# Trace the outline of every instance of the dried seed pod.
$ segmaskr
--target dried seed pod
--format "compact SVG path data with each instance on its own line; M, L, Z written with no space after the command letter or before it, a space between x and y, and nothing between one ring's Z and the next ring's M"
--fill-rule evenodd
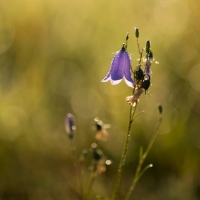
M144 88L139 88L135 93L134 95L130 96L129 95L126 99L127 103L132 105L139 99L141 95L145 90Z

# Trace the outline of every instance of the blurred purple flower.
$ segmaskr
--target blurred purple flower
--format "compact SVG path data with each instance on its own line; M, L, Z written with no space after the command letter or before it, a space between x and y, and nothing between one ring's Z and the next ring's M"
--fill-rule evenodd
M110 80L111 84L114 85L115 85L121 82L121 81L123 77L126 83L129 87L133 87L134 82L131 76L131 58L127 51L126 52L125 44L123 44L122 49L116 53L111 63L110 69L107 75L102 81L102 82L106 82Z
M72 139L73 139L76 129L75 123L75 119L73 115L69 113L68 113L65 118L65 129L69 138Z

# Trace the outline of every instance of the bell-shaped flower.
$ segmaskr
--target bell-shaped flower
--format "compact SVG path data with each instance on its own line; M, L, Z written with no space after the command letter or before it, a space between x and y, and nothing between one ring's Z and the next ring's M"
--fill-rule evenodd
M127 51L126 50L125 44L124 43L120 51L116 52L116 53L111 63L110 69L107 75L102 81L102 82L106 82L110 80L111 84L114 85L115 85L121 82L122 78L123 80L123 77L126 83L129 87L133 87L134 83L134 82L131 76L131 58Z
M76 131L75 120L74 116L70 113L68 113L65 118L65 130L69 138L72 139L74 138L75 132Z

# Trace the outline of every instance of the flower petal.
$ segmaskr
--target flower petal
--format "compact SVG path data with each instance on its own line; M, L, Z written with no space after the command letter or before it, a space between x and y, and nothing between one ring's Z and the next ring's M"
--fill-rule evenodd
M105 78L100 82L106 82L110 80L111 76L110 71L109 71Z
M128 53L126 52L127 53L123 56L125 57L124 61L123 65L124 63L124 79L126 83L129 87L133 87L133 84L134 82L131 75L131 59Z
M111 64L111 69L110 71L111 75L111 79L115 81L117 80L121 80L123 78L124 74L124 64L123 66L124 58L124 53L126 52L121 50L117 52L114 57Z
M120 83L122 80L123 79L117 80L111 80L113 79L110 80L112 85L116 85Z
M127 80L125 76L124 78L125 82L128 86L133 88L134 85L132 81Z

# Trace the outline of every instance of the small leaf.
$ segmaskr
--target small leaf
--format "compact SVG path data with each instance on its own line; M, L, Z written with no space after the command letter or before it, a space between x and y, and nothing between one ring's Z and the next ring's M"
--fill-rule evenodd
M154 164L150 164L146 166L139 174L137 180L137 182L146 171L148 169L154 166L152 165Z

